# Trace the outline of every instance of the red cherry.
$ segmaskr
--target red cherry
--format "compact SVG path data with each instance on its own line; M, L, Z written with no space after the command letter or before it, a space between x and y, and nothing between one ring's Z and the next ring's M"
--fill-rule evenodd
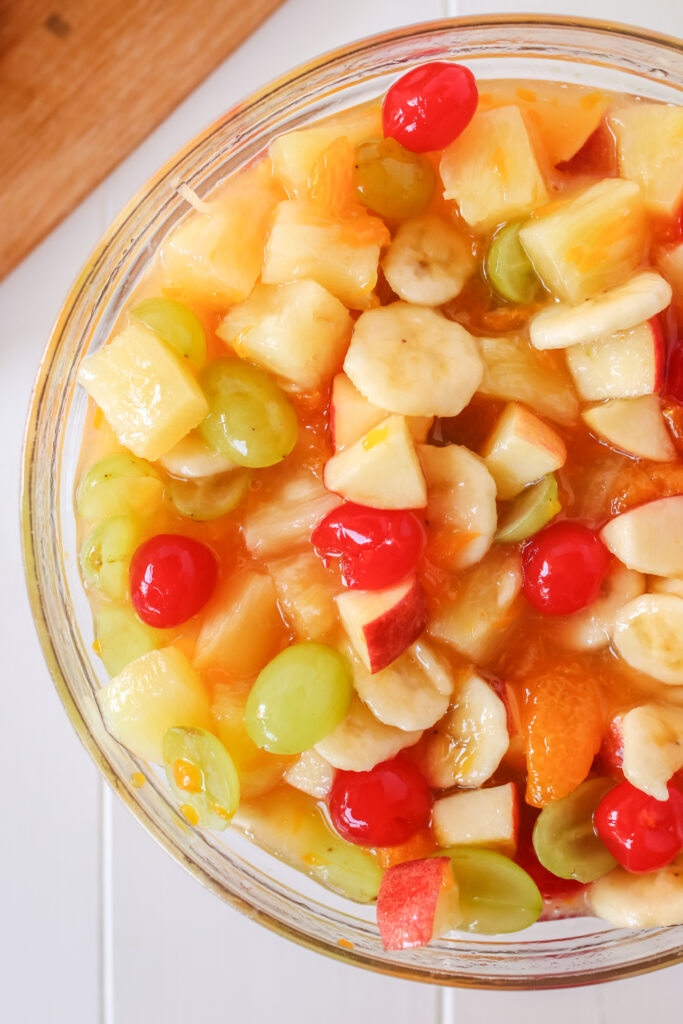
M478 93L475 79L472 73L462 65L443 62L432 62L413 69L401 77L387 92L382 108L384 137L393 137L408 150L419 153L443 149L462 133L473 117L478 103Z
M629 871L635 873L652 871L665 866L673 860L683 848L683 795L673 784L668 786L669 797L668 801L660 801L634 787L627 781L612 789L602 800L594 813L594 827L601 840L621 865Z
M216 584L218 569L216 558L210 549L202 543L183 535L161 534L150 538L137 549L131 561L130 572L130 585L132 602L140 619L151 626L166 628L177 626L195 615L207 602Z
M313 532L312 541L315 551L326 566L331 558L341 558L342 577L345 587L370 590L382 589L396 584L415 569L425 545L425 529L413 513L404 510L392 511L380 510L347 503L327 515Z
M431 792L418 767L411 761L399 757L379 764L367 772L338 771L329 795L329 810L334 827L343 838L358 845L377 846L394 846L405 842L427 823L431 807Z
M600 593L602 583L609 564L609 553L596 533L580 523L563 521L546 527L525 544L522 554L523 594L532 606L547 615L567 615L580 610L595 601Z

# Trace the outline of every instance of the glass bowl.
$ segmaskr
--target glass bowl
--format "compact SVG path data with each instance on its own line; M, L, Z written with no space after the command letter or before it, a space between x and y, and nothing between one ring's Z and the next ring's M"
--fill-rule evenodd
M611 929L590 917L542 923L516 936L489 937L460 934L427 947L399 953L382 950L372 907L361 907L331 893L253 845L234 828L219 836L189 828L179 815L163 781L120 746L104 729L94 695L107 678L92 650L92 619L79 577L72 494L86 407L85 394L76 388L77 367L85 355L103 344L160 242L188 208L175 189L183 181L203 195L260 152L275 135L381 94L397 74L425 60L454 58L469 65L479 78L522 77L581 83L683 103L683 44L678 40L623 26L531 16L447 20L398 30L352 44L292 71L235 107L173 158L118 217L82 270L55 325L36 379L26 434L22 508L25 567L34 617L50 673L77 733L110 784L159 843L211 890L253 919L310 948L360 966L414 980L471 987L518 988L579 985L637 974L683 960L683 926L636 932ZM132 777L143 769L148 784L136 789Z

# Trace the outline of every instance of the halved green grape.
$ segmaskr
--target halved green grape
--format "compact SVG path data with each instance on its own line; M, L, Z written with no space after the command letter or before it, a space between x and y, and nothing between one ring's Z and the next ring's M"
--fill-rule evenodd
M295 445L298 434L297 416L281 388L262 370L237 358L223 357L210 362L200 376L200 381L209 405L209 413L199 427L200 432L209 446L239 465L256 468L275 464L287 456Z
M532 838L535 851L541 864L559 878L574 879L583 883L593 882L613 869L618 863L596 834L593 827L593 813L602 799L615 785L614 779L594 778L584 782L566 797L545 805L535 824Z
M87 585L100 591L115 600L121 600L127 595L129 587L129 566L132 555L138 545L139 531L133 520L124 516L117 516L103 521L94 528L85 540L80 553L80 563L83 576Z
M250 838L268 852L331 890L359 903L369 903L376 899L381 881L382 872L374 857L367 851L342 839L332 829L321 810L310 797L288 786L281 786L251 802L242 802L235 818L235 824L243 829Z
M128 664L144 654L161 647L167 642L167 632L154 629L141 622L130 606L107 606L100 609L94 616L95 636L95 649L101 658L108 673L112 677L118 675Z
M354 182L356 190L361 200L369 209L383 217L401 219L417 216L427 208L434 192L436 178L432 164L425 156L408 151L392 138L385 138L362 142L356 150Z
M493 236L486 256L485 267L488 279L500 296L513 302L525 304L533 302L540 294L541 284L525 251L518 237L523 221L508 223Z
M525 490L507 506L500 519L495 538L498 543L514 543L525 540L535 534L561 511L556 478L553 474L548 474L535 484Z
M123 451L101 459L89 468L78 487L76 501L78 513L87 520L94 520L133 513L153 514L160 505L163 494L163 485L157 471L146 461Z
M352 682L350 669L344 657L330 646L305 641L289 647L276 656L260 673L250 692L244 717L248 733L256 745L273 753L288 754L300 753L312 747L335 729L345 716L352 695Z
M460 906L464 917L458 926L459 930L488 934L500 934L523 930L535 922L541 914L543 907L543 899L537 886L530 876L512 860L496 852L481 848L461 846L438 850L432 855L450 857L453 876L459 888Z
M216 736L206 730L194 727L178 727L167 730L163 740L163 754L167 777L172 790L188 820L199 826L221 831L227 827L239 804L240 794L239 778L231 756Z
M153 297L141 301L129 311L131 317L152 331L175 350L181 356L198 369L202 367L206 360L206 335L200 320L190 308L181 302L163 297Z
M167 487L167 497L177 512L188 518L199 521L211 521L225 515L238 506L248 491L252 475L249 470L240 469L224 474L216 475L206 479L184 480L170 478Z

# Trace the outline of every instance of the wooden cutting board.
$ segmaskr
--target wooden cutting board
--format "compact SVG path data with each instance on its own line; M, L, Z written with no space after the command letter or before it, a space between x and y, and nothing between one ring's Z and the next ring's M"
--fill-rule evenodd
M278 0L0 0L0 279L120 162L164 117L282 1Z

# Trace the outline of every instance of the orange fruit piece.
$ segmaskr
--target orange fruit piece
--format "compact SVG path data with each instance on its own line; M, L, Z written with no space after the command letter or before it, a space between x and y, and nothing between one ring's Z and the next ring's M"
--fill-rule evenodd
M425 827L419 831L403 844L387 847L377 847L374 851L379 865L383 870L400 863L424 858L436 851L437 845L429 828Z

